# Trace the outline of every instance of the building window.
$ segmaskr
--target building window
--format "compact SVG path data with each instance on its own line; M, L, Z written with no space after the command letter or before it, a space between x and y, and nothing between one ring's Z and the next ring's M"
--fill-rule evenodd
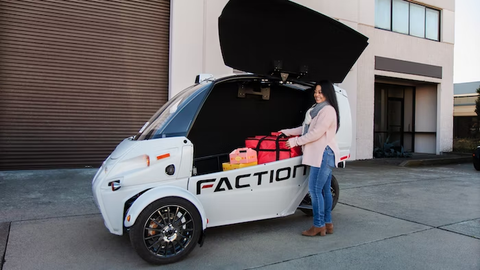
M427 7L426 12L426 38L435 40L439 40L439 27L440 13L438 10L428 9Z
M425 37L425 16L426 8L423 6L415 4L411 4L410 7L410 34L414 36L421 37Z
M375 21L376 27L384 29L391 30L391 0L376 0L375 5Z
M409 3L401 0L393 0L392 19L392 30L399 33L408 34L409 32Z
M440 39L439 33L440 29L440 11L435 9L430 8L403 0L375 0L375 27L396 32L423 38L439 41Z

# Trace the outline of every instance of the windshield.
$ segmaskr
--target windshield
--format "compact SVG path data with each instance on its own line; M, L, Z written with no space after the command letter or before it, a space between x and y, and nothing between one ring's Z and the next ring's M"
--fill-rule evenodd
M134 140L146 140L161 137L167 137L165 136L159 136L159 133L164 129L165 125L170 121L177 111L180 108L184 106L188 103L187 101L191 100L195 95L199 89L205 86L205 84L197 84L183 90L171 99L160 108L144 125L140 130L138 134L134 138Z

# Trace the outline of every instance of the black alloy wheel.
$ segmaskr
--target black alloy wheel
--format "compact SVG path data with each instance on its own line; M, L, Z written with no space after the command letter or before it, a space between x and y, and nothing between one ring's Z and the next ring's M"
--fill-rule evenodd
M313 216L313 212L312 207L310 194L308 192L300 204L298 208L308 216ZM334 209L338 201L339 197L339 191L340 193L338 182L335 176L333 175L332 174L331 185L331 191L333 199L332 204L332 210Z
M130 230L130 240L137 253L146 261L152 264L167 264L179 261L189 254L196 245L202 232L202 223L200 215L195 206L190 202L182 198L174 197L166 197L158 200L152 203L143 210Z

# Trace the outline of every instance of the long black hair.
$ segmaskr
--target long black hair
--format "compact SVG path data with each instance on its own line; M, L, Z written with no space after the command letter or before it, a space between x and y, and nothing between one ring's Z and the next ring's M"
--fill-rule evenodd
M331 106L333 106L336 112L337 118L337 133L340 126L340 120L339 109L335 91L333 84L330 81L326 80L321 80L323 81L316 83L314 90L318 84L321 88L322 93Z

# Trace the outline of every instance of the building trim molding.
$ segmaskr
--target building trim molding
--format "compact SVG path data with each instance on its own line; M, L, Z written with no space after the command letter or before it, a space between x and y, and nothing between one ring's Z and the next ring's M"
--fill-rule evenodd
M431 65L414 62L406 61L395 59L388 58L377 56L375 56L375 70L379 70L395 72L409 74L417 75L442 79L442 67L440 66Z

